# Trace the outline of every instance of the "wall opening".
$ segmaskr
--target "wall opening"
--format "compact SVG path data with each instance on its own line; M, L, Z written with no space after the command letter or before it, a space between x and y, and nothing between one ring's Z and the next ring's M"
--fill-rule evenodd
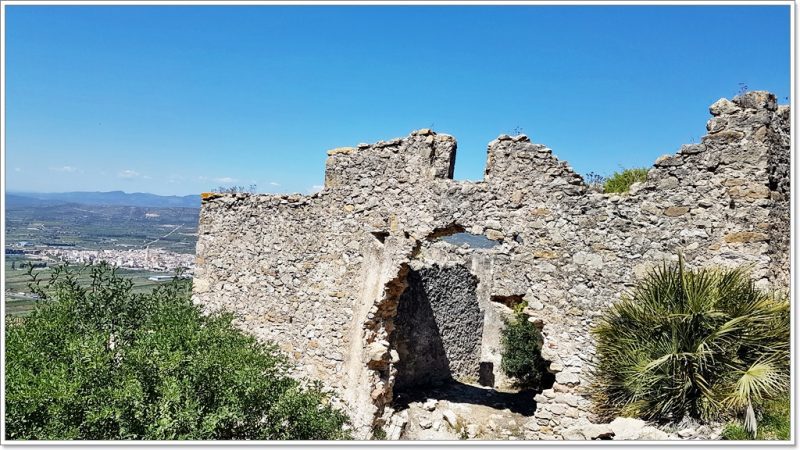
M494 387L495 383L494 366L494 362L480 362L479 378L478 383L483 386Z
M505 306L510 309L514 309L524 302L523 295L510 295L506 296L494 295L489 299L493 302L501 304Z
M409 270L406 280L408 286L399 299L392 338L393 347L398 352L399 360L395 365L396 371L392 405L398 410L406 409L412 403L431 398L465 404L481 405L529 416L535 412L534 393L501 391L485 386L494 384L492 364L480 360L484 313L478 306L477 291L478 279L463 265L444 267L434 265L416 270Z
M500 241L492 240L485 236L462 231L457 233L441 237L439 240L458 246L466 245L471 248L484 249L492 248L500 244Z
M385 239L389 236L389 232L378 231L374 231L370 233L375 237L375 239L379 241L382 245L383 244L385 243Z

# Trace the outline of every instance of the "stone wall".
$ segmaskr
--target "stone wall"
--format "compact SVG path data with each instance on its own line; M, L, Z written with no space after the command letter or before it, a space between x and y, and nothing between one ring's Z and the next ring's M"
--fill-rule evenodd
M658 158L644 183L635 184L627 195L593 193L576 173L543 145L531 143L526 136L500 136L489 144L485 178L479 182L452 180L457 141L452 137L421 129L404 138L329 151L323 191L309 196L293 195L204 194L201 213L194 288L195 300L211 311L223 308L237 313L238 325L263 339L275 341L297 364L296 375L322 380L351 414L359 437L367 437L374 426L383 426L391 417L393 388L401 362L395 320L413 274L456 267L467 268L477 281L475 297L482 320L477 363L493 368L496 386L507 382L500 371L499 336L510 299L523 298L545 338L542 354L555 376L554 387L537 396L536 437L559 440L564 429L591 421L586 374L594 353L589 331L595 318L650 268L683 253L688 266L750 266L759 287L788 288L789 272L789 107L777 105L774 95L752 91L731 101L722 99L712 105L707 135L699 143L682 146L678 152ZM452 245L440 237L464 231L485 236L499 244L489 248ZM476 358L468 355L458 373L477 373Z

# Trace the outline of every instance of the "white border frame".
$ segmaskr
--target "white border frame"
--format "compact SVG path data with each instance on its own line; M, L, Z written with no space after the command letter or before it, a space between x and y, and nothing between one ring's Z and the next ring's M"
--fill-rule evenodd
M788 0L752 1L585 1L562 1L456 0L452 1L390 0L341 0L323 1L317 0L235 1L206 0L178 1L172 0L142 0L100 1L80 0L70 1L0 0L0 106L2 113L0 124L0 171L3 182L0 186L0 246L3 250L0 272L0 294L2 301L0 311L5 318L5 199L6 103L5 74L6 38L5 31L6 7L19 5L40 6L77 6L81 5L102 6L276 6L299 6L303 5L332 6L515 6L720 6L728 5L745 6L790 6L790 105L791 139L790 174L790 210L791 218L790 263L790 289L793 317L791 323L791 409L792 430L790 442L782 441L517 441L6 441L5 436L5 375L0 380L2 401L0 407L0 445L12 447L48 447L145 446L159 448L193 446L203 447L218 446L243 446L264 445L280 447L296 447L399 446L425 448L448 446L533 446L546 448L626 446L669 447L693 447L697 446L728 447L796 446L796 387L796 339L795 328L798 316L795 302L796 282L796 187L796 114L794 108L796 97L795 83L796 23L795 1ZM1 324L0 351L3 357L0 363L0 373L5 374L5 319Z

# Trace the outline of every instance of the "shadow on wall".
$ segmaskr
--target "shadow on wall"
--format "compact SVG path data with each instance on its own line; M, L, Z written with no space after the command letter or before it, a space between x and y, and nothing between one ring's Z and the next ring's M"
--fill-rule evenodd
M397 371L395 389L424 385L455 379L469 382L478 380L481 337L483 329L483 312L478 308L477 293L478 279L464 266L441 267L435 264L418 270L410 270L406 279L408 286L399 299L395 321L394 346L398 353Z
M442 339L434 314L430 299L424 287L422 278L419 272L411 270L407 277L408 286L398 301L397 316L395 320L395 347L398 353L399 359L395 384L395 389L399 389L444 382L452 379L452 375Z

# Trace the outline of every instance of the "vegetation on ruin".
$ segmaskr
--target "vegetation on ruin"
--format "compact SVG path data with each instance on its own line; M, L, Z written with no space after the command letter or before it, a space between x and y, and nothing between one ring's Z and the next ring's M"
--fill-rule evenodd
M790 304L786 295L758 291L746 270L738 269L686 269L681 258L677 264L666 264L653 270L629 293L603 314L592 332L596 340L597 363L593 369L593 394L599 414L607 418L623 415L658 421L679 421L686 416L702 420L718 420L739 419L747 432L756 436L759 416L768 417L764 411L770 401L785 397L789 387Z
M515 379L518 386L523 389L538 389L542 381L542 374L546 372L546 363L541 356L541 350L543 339L541 333L522 311L525 306L524 302L514 309L513 316L507 320L501 334L502 359L501 368L506 375Z
M727 440L749 440L753 439L764 440L790 440L791 424L790 401L788 393L780 399L766 402L758 422L758 427L756 436L754 436L746 430L744 423L740 420L736 420L726 424L722 434L722 439Z
M288 363L273 345L262 343L232 327L232 314L203 315L190 299L191 281L177 279L148 293L132 293L132 281L122 278L106 265L90 266L91 282L87 287L78 282L74 269L56 266L48 282L30 285L41 299L36 309L25 318L7 319L6 338L6 438L14 440L132 439L187 440L237 439L347 439L347 416L332 407L318 385L305 386L287 375Z
M604 189L604 185L606 178L601 175L594 172L590 172L583 175L584 182L588 186L591 191L598 192L602 193Z
M615 171L612 175L603 180L603 191L606 193L621 193L628 192L632 184L638 182L644 182L647 178L648 168L634 168L624 169L618 172Z

